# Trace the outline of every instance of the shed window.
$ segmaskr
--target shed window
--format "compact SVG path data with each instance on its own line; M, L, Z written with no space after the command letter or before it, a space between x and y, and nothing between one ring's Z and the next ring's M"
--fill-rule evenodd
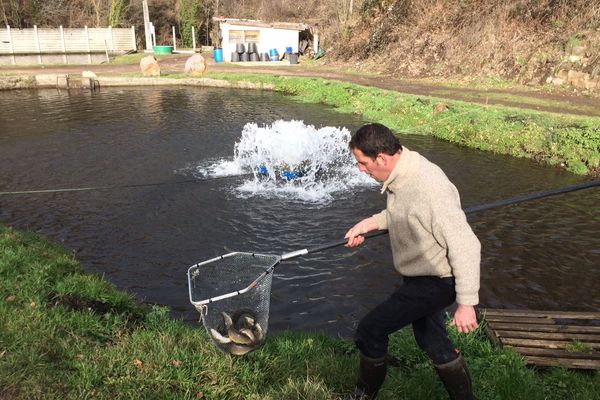
M260 35L260 30L229 30L229 42L237 44L238 43L259 43Z

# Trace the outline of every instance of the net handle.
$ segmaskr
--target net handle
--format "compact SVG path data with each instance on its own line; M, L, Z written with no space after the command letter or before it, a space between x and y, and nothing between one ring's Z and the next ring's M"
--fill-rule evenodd
M593 187L600 186L600 180L594 180L586 182L572 185L561 188L524 195L515 196L510 198L489 203L477 206L469 207L464 209L465 214L469 214L510 205L534 200L553 196ZM281 255L281 260L285 260L308 254L314 253L343 245L347 243L347 238L336 242L295 251ZM373 234L365 235L366 239L387 234L389 230L380 230Z
M331 243L295 251L281 255L270 267L262 273L249 285L241 290L232 292L201 301L195 302L192 297L192 269L202 264L216 260L236 254L237 253L231 253L224 256L218 257L193 266L188 269L188 282L190 301L200 312L208 303L232 297L242 294L256 287L260 280L273 271L274 267L282 261L344 245L347 243L347 239ZM501 200L478 206L470 207L464 210L466 214L470 214L491 209L553 196L593 187L600 186L600 180L593 180L588 182L572 185L557 189L517 196L503 200ZM381 230L364 236L367 239L388 234L388 230Z

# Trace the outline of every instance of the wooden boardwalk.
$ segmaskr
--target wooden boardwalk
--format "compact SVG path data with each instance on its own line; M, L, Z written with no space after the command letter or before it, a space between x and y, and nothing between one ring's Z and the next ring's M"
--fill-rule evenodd
M528 364L539 366L559 366L567 368L586 369L600 369L600 313L522 310L494 309L480 309L480 315L486 322L486 333L499 347L509 347L524 356Z

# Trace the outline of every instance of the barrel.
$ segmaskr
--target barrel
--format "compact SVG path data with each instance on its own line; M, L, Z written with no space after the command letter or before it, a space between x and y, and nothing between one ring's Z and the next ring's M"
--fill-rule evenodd
M271 61L277 61L279 60L279 56L278 52L276 48L273 48L269 50L269 56Z
M216 63L220 63L223 62L223 50L220 48L215 48L213 52L214 59Z
M260 58L258 53L253 52L251 53L250 54L250 61L255 61L253 62L260 61Z
M239 62L240 60L240 54L237 52L232 52L231 55L231 62Z
M250 60L249 53L245 52L240 54L240 60L243 62L248 62Z
M237 43L236 46L236 51L241 54L242 52L243 54L246 50L245 49L245 45L242 43Z
M265 52L264 52L260 54L260 60L263 61L270 61L269 53Z
M292 52L286 54L286 55L290 64L298 64L298 54L296 53L290 53Z
M248 53L258 53L257 47L256 43L247 43Z

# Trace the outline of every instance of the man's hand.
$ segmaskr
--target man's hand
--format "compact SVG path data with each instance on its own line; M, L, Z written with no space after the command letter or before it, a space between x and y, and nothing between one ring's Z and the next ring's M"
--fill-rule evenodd
M458 304L458 307L451 322L450 326L456 326L458 331L462 333L467 333L475 330L479 326L477 322L475 310L473 306L468 305L464 305Z
M349 240L345 246L350 248L360 246L365 240L363 235L371 231L379 229L378 223L376 221L372 216L361 221L355 225L346 233L344 237Z

